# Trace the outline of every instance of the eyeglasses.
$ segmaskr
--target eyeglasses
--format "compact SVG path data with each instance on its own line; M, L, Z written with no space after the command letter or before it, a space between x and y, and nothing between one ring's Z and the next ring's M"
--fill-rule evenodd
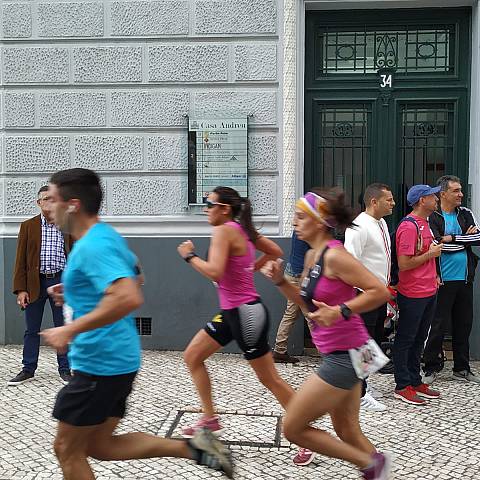
M218 202L212 201L207 199L205 203L206 203L206 207L207 209L211 209L218 205L225 206L230 206L229 204Z

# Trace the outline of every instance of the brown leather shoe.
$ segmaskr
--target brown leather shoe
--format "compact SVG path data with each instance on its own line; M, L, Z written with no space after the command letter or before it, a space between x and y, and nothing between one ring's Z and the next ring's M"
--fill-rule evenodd
M289 363L294 364L299 362L300 361L297 357L291 356L287 353L279 353L275 351L273 351L273 358L275 363Z

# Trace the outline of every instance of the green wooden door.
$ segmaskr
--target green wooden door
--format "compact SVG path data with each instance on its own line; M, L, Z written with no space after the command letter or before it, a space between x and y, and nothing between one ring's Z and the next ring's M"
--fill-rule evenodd
M470 30L470 9L417 9L413 10L367 10L348 12L312 12L307 15L306 32L305 121L305 189L317 185L342 187L347 193L354 208L360 209L364 188L368 184L377 180L391 185L399 205L392 221L398 220L406 209L405 198L406 190L415 183L435 184L438 177L446 173L457 174L467 183L468 161Z

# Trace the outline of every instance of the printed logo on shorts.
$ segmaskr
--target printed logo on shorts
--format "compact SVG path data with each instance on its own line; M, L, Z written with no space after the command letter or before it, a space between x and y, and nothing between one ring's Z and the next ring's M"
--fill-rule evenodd
M208 322L207 325L207 329L208 327L211 331L216 332L216 328L214 326L212 322Z
M222 323L223 321L222 315L221 314L217 314L212 320L212 322L218 323Z

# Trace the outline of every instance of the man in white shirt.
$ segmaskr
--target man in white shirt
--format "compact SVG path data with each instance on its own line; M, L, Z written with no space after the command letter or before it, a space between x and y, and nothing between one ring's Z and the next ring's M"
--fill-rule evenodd
M364 198L366 210L358 215L354 222L357 227L347 229L345 233L345 248L379 279L385 285L389 285L391 262L391 246L389 233L387 225L383 217L391 215L395 204L390 187L384 184L375 183L368 186L365 191ZM361 314L371 337L380 345L384 338L384 323L387 313L387 305L385 304L372 311ZM386 406L377 400L374 396L382 396L365 383L361 403L362 407L371 410L382 411L386 410Z

